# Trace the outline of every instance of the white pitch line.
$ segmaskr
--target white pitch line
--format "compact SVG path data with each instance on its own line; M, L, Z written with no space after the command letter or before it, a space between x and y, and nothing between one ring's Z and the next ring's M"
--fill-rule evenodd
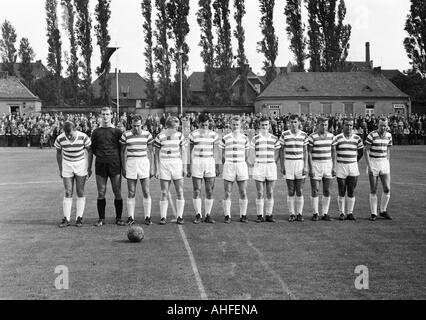
M270 267L268 263L264 260L263 255L259 249L255 247L249 239L247 239L247 244L256 252L259 257L260 262L264 267L266 269L276 278L277 278L281 286L284 293L292 300L297 300L297 298L289 288L278 274Z
M195 278L200 293L201 299L202 300L208 300L208 298L204 287L201 279L195 259L185 233L182 226L180 225L179 224L178 228L183 241L190 260L191 265ZM177 213L170 193L169 191L169 202L171 202L171 207L175 217L177 217Z
M208 298L199 273L192 251L189 244L185 233L182 226L180 224L179 226L179 230L186 248L191 264L195 277L200 294L201 298L201 300L208 300Z
M0 186L7 186L20 185L37 184L44 184L57 183L61 182L62 184L61 180L54 180L50 181L34 181L20 182L4 183L0 183Z

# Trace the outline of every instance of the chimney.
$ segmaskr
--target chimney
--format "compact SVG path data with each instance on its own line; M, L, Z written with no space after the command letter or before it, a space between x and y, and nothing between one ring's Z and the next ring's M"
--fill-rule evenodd
M369 63L370 61L370 44L371 43L367 42L365 44L365 61Z

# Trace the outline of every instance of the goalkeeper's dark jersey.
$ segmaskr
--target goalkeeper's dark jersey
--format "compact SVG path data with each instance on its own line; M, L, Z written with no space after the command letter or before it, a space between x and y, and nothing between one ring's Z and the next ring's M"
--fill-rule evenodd
M100 127L93 131L91 139L92 141L92 151L96 157L96 161L102 163L111 163L115 162L120 161L120 143L119 141L122 134L121 130L117 128L111 127L106 128Z

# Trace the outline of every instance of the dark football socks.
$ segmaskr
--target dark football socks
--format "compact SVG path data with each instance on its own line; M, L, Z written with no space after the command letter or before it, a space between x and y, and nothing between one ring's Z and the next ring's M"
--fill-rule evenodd
M98 199L97 202L97 206L98 214L100 219L105 219L105 214L106 200L104 199Z
M116 218L117 220L122 218L123 204L123 200L121 199L119 200L115 199L114 202L114 204L116 212Z

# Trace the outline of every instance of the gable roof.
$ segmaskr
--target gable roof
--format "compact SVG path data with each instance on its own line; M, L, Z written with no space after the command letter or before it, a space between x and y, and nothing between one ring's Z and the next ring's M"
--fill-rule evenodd
M40 99L29 90L24 84L19 81L17 77L12 76L8 76L0 79L0 100L11 100L34 101L39 101Z
M385 70L387 69L382 69L382 72L385 77L390 80L395 78L398 77L405 77L405 75L403 73L396 69L391 69Z
M204 76L205 72L193 72L188 79L189 83L189 90L191 91L202 92L206 91L204 89Z
M275 97L330 97L335 98L352 97L379 98L377 97L388 98L408 98L408 95L402 92L379 72L313 72L293 72L277 76L265 90L260 95L258 99Z
M205 91L204 86L204 76L205 72L201 72L197 71L192 73L188 79L189 81L189 87L190 91L197 92L203 92ZM247 77L250 86L255 90L254 86L253 85L250 80L251 79L259 79L259 80L263 85L265 80L261 77L256 75L251 69L248 70ZM232 68L231 71L234 80L233 81L231 86L233 86L237 83L240 78L239 76L236 68Z
M147 85L145 80L137 73L126 73L120 72L118 74L119 92L128 91L128 95L125 99L145 100L147 99L146 90ZM116 85L116 78L115 73L110 73L106 76L110 81L110 94L111 98L115 98L117 94ZM99 97L101 88L100 83L100 78L97 78L92 84L93 93L95 97ZM123 99L121 96L120 99Z
M38 60L29 64L32 66L32 75L33 75L35 79L39 79L49 75L49 71L47 69L41 62L41 60ZM21 63L15 63L14 66L14 71L16 76L20 78L21 78L21 75L19 69L21 65ZM1 70L2 72L4 63L0 63L0 72Z

